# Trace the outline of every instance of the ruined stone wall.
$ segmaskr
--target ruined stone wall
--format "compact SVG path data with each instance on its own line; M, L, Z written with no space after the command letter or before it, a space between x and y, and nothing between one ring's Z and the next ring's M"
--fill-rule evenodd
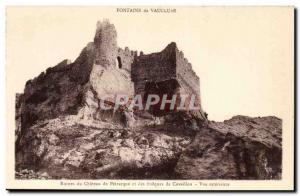
M179 85L179 90L178 95L189 95L186 100L186 109L189 106L192 95L195 95L195 106L201 106L200 93L200 81L198 77L193 70L191 65L188 61L184 56L182 52L177 49L176 43L170 43L164 50L160 52L147 55L142 55L136 57L133 63L132 68L132 79L134 83L135 87L135 93L144 96L145 92L147 94L145 87L151 83L155 83L157 87L161 82L165 81L169 81L169 84L175 78ZM164 93L172 92L171 88ZM154 93L155 89L151 91ZM157 89L161 89L158 86Z
M188 61L184 56L183 52L176 49L176 69L177 79L181 87L181 94L191 94L189 95L195 94L197 97L197 103L199 106L201 102L200 97L200 82L199 78L193 70L191 65Z
M171 79L176 77L175 58L175 52L174 48L176 47L176 43L171 43L162 51L158 53L154 53L146 55L142 54L136 57L133 63L132 68L131 76L135 86L135 94L141 94L143 95L146 82L158 82Z
M56 66L52 68L48 68L45 73L43 72L37 77L32 80L27 81L24 92L20 97L21 113L21 125L23 130L38 120L54 118L60 115L69 114L75 114L82 103L83 99L84 87L89 78L89 71L91 68L85 64L89 61L87 57L86 49L84 49L79 58L73 63L69 64L69 61L65 60L60 63ZM86 65L84 68L83 65Z

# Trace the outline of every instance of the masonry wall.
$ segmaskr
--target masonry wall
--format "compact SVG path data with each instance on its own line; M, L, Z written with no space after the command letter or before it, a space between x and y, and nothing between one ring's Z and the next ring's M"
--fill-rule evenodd
M154 53L146 55L142 54L136 57L132 65L132 69L131 75L133 83L134 81L135 94L144 94L144 90L146 82L157 82L176 78L176 63L175 59L176 55L175 51L176 43L171 43L162 51L158 53Z

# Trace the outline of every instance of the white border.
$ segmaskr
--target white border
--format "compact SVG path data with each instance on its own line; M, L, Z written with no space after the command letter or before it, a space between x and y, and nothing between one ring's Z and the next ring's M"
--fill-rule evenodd
M5 92L5 36L5 7L11 5L15 5L29 6L40 5L44 6L51 5L67 5L71 6L94 5L186 5L219 6L231 6L240 5L247 6L247 5L264 6L277 5L284 6L292 5L299 9L300 1L298 0L287 0L283 1L277 0L249 0L245 1L237 0L208 0L204 1L190 0L181 1L177 0L147 0L143 1L133 0L112 0L108 1L90 0L51 0L46 1L36 0L2 0L0 3L0 44L0 49L1 53L0 58L0 90L1 94L0 99L0 109L1 107L0 117L1 135L2 133L0 152L2 156L2 159L0 163L1 172L2 174L0 178L1 189L3 194L9 194L5 189L5 157L10 155L6 155L6 128L5 121L6 123ZM299 85L297 81L297 91L299 91ZM264 193L252 193L257 195L261 195ZM299 67L297 70L297 74L299 77ZM299 28L299 20L297 20L297 25ZM299 55L299 49L295 55ZM299 132L298 135L297 141L299 141ZM299 120L299 114L296 119ZM299 95L297 101L299 103ZM297 157L299 156L299 150L298 152ZM298 15L299 18L299 12Z

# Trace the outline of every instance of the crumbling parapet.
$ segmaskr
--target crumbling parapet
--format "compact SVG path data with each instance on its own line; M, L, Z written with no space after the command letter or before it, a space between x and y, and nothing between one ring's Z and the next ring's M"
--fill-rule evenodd
M117 60L116 58L117 65L116 67L120 69L123 69L128 71L131 72L131 67L135 57L137 56L137 51L132 51L127 47L124 48L126 49L118 48Z
M188 94L193 94L197 95L197 103L200 107L201 104L200 91L200 80L199 78L193 70L192 67L191 63L185 58L183 52L178 50L176 47L176 74L180 84L182 86L181 91L184 91L181 93Z

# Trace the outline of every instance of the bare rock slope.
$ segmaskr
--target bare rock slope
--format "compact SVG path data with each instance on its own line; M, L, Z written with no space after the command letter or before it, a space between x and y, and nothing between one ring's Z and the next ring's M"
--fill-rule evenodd
M151 178L162 179L281 179L281 120L275 117L251 118L243 116L237 116L223 123L210 122L208 126L193 130L184 127L161 125L149 125L133 129L125 128L113 123L91 122L82 121L75 116L68 116L39 122L30 128L20 143L21 149L17 155L17 178L24 168L40 173L45 173L52 178L57 179L65 178L74 179L124 179L128 178L137 179L147 179Z
M192 143L182 154L176 166L175 170L182 178L189 179L281 179L282 152L281 141L282 121L275 117L252 118L244 116L236 116L231 119L223 122L210 122L208 126L199 130Z

